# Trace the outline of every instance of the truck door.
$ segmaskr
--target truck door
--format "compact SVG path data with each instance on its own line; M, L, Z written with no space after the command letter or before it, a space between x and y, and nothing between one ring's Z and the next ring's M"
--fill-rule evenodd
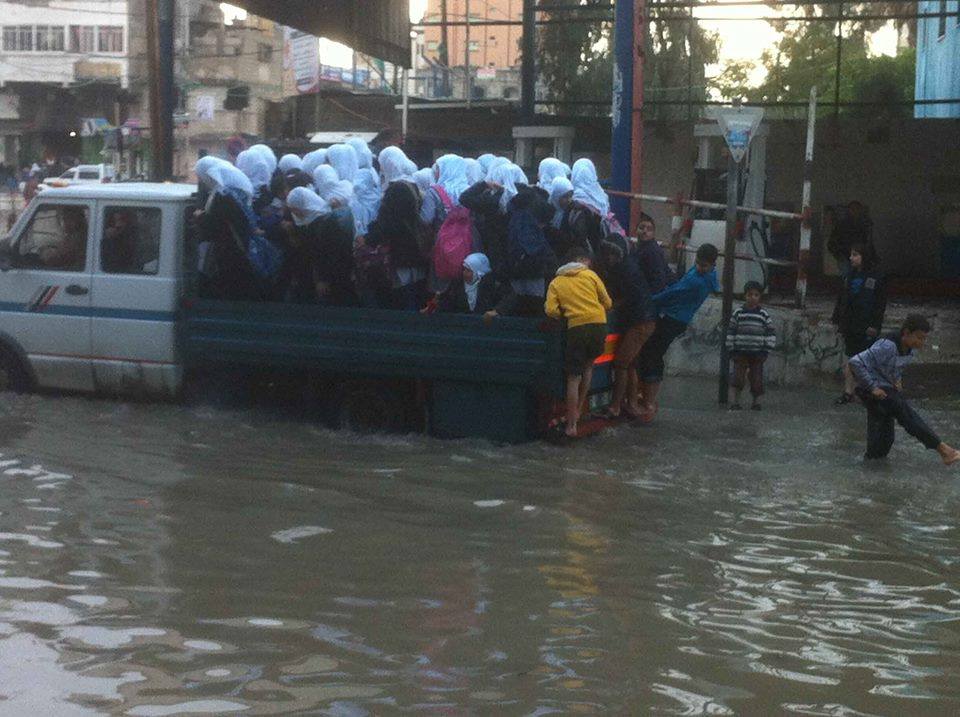
M93 390L91 355L91 297L90 250L92 203L81 201L40 201L9 249L11 269L0 274L0 329L20 345L29 359L40 386L85 391Z
M97 308L92 327L94 374L99 388L114 391L172 394L176 391L178 378L175 362L175 316L178 301L175 241L163 241L181 218L179 204L154 204L125 200L112 201L106 200L98 204L100 223L99 241L93 277L93 303Z

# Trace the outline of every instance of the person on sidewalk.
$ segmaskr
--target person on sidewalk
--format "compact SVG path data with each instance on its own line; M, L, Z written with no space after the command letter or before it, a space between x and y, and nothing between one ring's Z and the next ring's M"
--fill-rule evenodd
M764 393L763 370L769 352L776 347L776 337L771 318L761 305L763 286L757 282L750 281L745 284L744 291L745 304L734 312L727 330L726 347L729 352L733 368L732 386L734 390L734 400L730 410L741 410L740 397L749 374L752 402L751 409L757 411L761 410L759 399Z
M857 382L857 394L867 409L867 440L866 459L881 459L887 456L895 440L895 422L899 423L907 432L927 448L938 452L944 464L949 466L960 461L960 451L943 442L903 397L902 370L913 358L914 351L922 349L932 326L923 315L909 315L898 334L877 340L871 347L851 358L850 365Z

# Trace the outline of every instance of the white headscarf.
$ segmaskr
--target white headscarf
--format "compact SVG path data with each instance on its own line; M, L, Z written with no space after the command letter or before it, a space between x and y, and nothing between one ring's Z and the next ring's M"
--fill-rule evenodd
M499 167L506 165L511 164L510 160L504 157L494 157L491 161L488 168L486 178L489 179L491 178L491 173Z
M349 144L337 144L330 147L327 152L327 163L336 170L340 179L345 180L351 183L355 181L359 167L356 151Z
M340 180L335 169L329 165L322 165L317 167L313 174L314 184L317 193L321 196Z
M559 203L562 198L574 192L574 188L572 182L565 177L556 177L553 182L550 188L550 203L555 208L555 212L552 224L557 230L561 227L564 215L564 211Z
M382 180L381 184L384 192L391 182L404 180L411 181L411 173L409 173L407 164L408 160L403 150L395 146L390 146L383 149L378 156Z
M277 158L273 150L268 146L264 144L257 144L250 147L248 151L255 151L262 155L267 162L270 169L271 176L276 171L278 163Z
M296 187L289 193L286 200L287 206L291 209L291 213L297 226L307 226L320 217L328 215L331 211L329 203L306 187Z
M251 150L245 150L238 155L236 161L236 165L250 180L255 192L259 192L261 188L270 184L272 173L270 170L268 161L262 153Z
M474 253L467 256L463 262L463 266L471 270L475 279L470 283L464 283L464 287L469 307L471 311L475 310L477 301L480 283L481 279L492 271L491 265L487 256L482 253Z
M368 143L359 138L350 138L347 142L356 152L358 163L360 169L368 168L372 168L373 154L369 147Z
M594 163L590 160L585 158L578 160L574 164L571 177L574 188L574 200L593 208L604 216L609 213L609 199L599 183L596 169Z
M465 159L467 179L469 186L472 186L478 182L483 181L486 175L486 173L479 161L471 158Z
M278 165L279 170L284 174L294 170L298 170L302 169L302 160L297 154L286 154L279 160Z
M346 180L341 180L324 186L323 191L319 192L320 197L329 203L335 201L339 201L341 205L349 205L354 199L354 191L353 184Z
M454 154L447 154L439 158L434 165L437 175L437 184L443 188L453 203L459 205L459 198L463 191L469 188L470 183L467 177L467 170L466 163L462 157Z
M406 175L408 179L412 177L419 169L417 165L412 159L406 158L404 164Z
M318 149L307 154L303 157L301 169L306 173L312 176L317 167L318 167L326 162L327 150L325 149Z
M491 181L502 186L503 190L500 200L500 211L505 214L507 211L509 203L518 193L517 184L525 185L528 183L528 179L522 169L518 166L511 163L507 163L496 167L492 170L489 179Z
M370 224L378 215L381 197L379 176L371 166L360 170L354 188L358 209L354 211L358 235L365 235Z
M434 182L434 174L433 169L428 168L422 169L414 173L413 179L423 194L430 189Z
M566 178L570 176L571 168L565 163L553 157L549 157L542 160L539 166L538 177L538 186L542 189L549 192L555 178L561 177Z
M480 165L483 169L485 176L489 171L490 167L495 158L495 155L487 153L480 156L477 160Z
M199 160L195 167L195 172L199 180L213 192L221 192L228 188L238 189L252 199L254 195L253 185L246 175L227 161L214 157L207 156Z

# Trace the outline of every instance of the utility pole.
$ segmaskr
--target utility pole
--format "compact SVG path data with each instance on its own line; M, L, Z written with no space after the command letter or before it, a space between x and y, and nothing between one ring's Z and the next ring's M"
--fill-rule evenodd
M449 97L451 93L450 87L449 66L449 46L448 15L447 0L441 0L441 42L439 55L439 59L442 67L443 77L441 92L442 97Z
M738 198L740 179L741 163L731 150L729 154L727 181L726 231L724 249L724 260L722 280L722 324L723 330L720 347L721 357L719 375L718 400L721 405L727 405L729 398L729 380L730 360L726 342L726 337L733 311L733 299L736 263L736 244L738 237L736 231L738 224Z
M465 75L465 90L467 106L470 107L472 102L472 81L470 57L470 43L471 31L470 8L470 0L465 0L465 17L466 19L465 32L464 63Z
M522 118L524 122L532 123L535 117L536 109L536 98L535 94L536 86L536 0L523 0L522 33L521 97Z
M175 0L145 0L150 92L150 117L153 158L150 177L154 181L168 181L173 175L173 125L174 99L174 32Z

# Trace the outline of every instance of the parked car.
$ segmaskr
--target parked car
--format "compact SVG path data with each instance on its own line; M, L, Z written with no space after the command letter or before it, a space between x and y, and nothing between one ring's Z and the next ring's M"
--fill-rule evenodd
M58 177L45 179L40 186L40 190L50 187L63 187L81 184L101 184L113 181L115 177L115 171L113 165L103 164L96 165L79 165L68 170Z

